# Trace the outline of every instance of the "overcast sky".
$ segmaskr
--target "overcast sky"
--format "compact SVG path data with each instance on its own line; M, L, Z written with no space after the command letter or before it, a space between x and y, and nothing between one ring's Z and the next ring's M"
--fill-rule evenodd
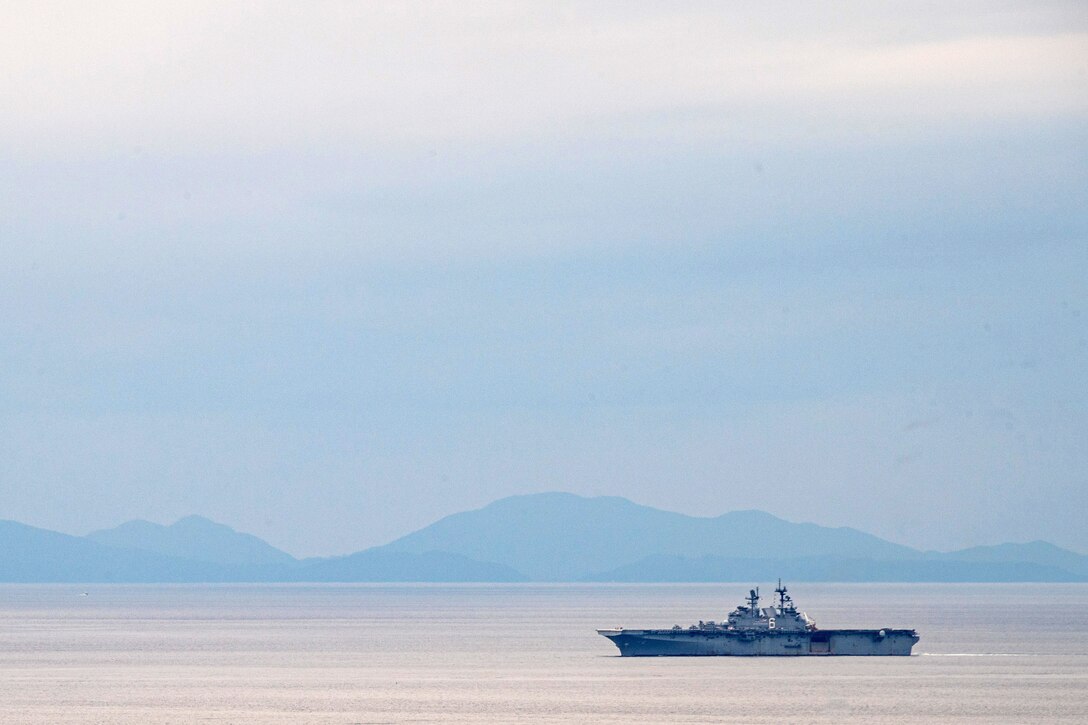
M166 523L195 512L256 534L297 555L342 553L382 543L444 515L511 494L550 490L625 496L641 503L704 516L755 507L789 519L856 527L915 547L942 548L1041 538L1088 553L1088 18L1088 4L987 2L754 4L748 3L459 3L380 6L376 3L3 3L0 7L0 517L78 534L138 517Z

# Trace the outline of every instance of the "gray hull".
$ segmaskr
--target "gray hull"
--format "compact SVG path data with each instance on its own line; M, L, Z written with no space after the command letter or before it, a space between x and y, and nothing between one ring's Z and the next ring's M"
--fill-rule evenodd
M618 648L622 656L895 656L907 656L919 638L913 630L820 630L808 632L772 633L733 632L729 631L713 632L694 630L599 630L600 634L610 639Z

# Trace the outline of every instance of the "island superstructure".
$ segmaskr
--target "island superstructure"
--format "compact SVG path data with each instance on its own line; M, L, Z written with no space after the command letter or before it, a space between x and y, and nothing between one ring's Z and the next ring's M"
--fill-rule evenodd
M797 609L787 591L780 581L775 593L779 596L776 605L761 608L758 588L751 589L745 605L738 606L724 622L706 621L684 628L678 625L668 629L598 629L598 633L610 639L618 648L622 656L808 656L812 655L897 656L911 655L912 646L920 640L914 629L819 629L806 613Z

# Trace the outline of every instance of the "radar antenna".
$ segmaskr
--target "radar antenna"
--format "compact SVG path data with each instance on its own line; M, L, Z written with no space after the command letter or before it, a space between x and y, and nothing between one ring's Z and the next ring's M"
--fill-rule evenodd
M750 590L750 594L748 600L750 606L750 610L754 613L758 613L758 604L759 600L758 587L754 589Z
M778 587L774 590L779 597L779 604L781 609L785 610L792 606L792 600L787 594L787 588L782 584L781 577L778 581Z

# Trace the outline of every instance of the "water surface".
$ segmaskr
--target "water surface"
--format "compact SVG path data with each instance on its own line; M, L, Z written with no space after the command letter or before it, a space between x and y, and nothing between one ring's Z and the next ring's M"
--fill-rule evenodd
M910 658L618 658L614 646L592 630L609 626L668 626L722 618L746 594L748 585L669 585L211 585L143 586L0 585L0 722L27 723L306 722L329 723L455 722L842 722L1088 722L1088 585L796 585L790 593L821 627L915 627L923 637Z

